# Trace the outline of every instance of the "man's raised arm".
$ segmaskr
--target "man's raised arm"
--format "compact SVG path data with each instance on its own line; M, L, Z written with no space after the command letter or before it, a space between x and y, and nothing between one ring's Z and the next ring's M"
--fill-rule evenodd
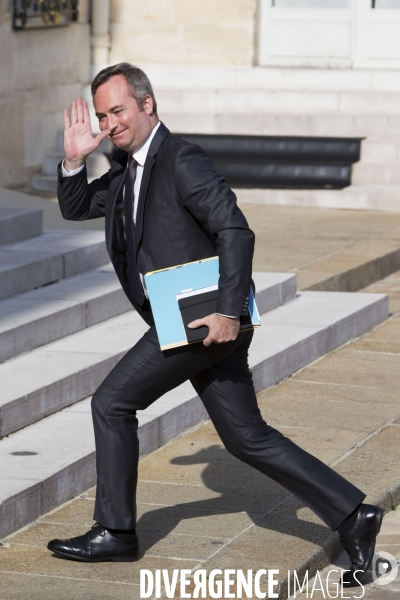
M61 211L64 218L70 220L84 220L104 216L104 197L109 185L108 173L93 184L90 190L87 181L87 175L85 165L86 158L99 147L100 143L108 136L111 130L104 130L93 138L88 106L87 102L78 97L71 105L70 115L67 109L64 110L64 145L65 157L58 170L58 198ZM69 177L65 177L64 171L78 171Z

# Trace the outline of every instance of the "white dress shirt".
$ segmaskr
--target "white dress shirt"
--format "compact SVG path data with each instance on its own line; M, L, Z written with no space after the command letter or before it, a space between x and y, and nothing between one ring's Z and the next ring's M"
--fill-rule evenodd
M134 186L134 203L133 218L135 224L136 222L136 218L141 184L144 166L150 145L162 121L159 121L152 131L149 137L145 143L137 152L132 155L137 163L136 176ZM75 175L82 171L84 165L74 170L69 171L64 168L64 161L62 161L62 173L64 177L70 177ZM140 272L140 277L146 297L148 297L146 288L145 288L143 275ZM236 317L228 315L220 315L235 319ZM124 225L125 223L125 217L124 219Z

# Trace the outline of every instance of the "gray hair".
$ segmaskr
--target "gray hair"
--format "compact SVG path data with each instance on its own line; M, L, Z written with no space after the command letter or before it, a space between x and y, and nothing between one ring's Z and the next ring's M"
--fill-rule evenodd
M129 63L124 62L106 68L99 72L94 79L91 85L92 98L96 93L97 89L103 84L116 75L123 75L128 83L132 95L136 100L140 110L144 110L144 100L146 96L151 96L153 103L153 114L157 117L157 104L151 83L146 74L139 68Z

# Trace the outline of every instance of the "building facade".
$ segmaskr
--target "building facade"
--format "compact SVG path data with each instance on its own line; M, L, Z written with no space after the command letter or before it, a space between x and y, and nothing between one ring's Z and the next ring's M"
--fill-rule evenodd
M196 90L206 88L217 97L217 89L225 81L237 79L240 93L246 92L246 76L254 93L267 88L268 70L277 82L285 80L285 90L290 86L291 69L301 69L306 80L310 79L305 71L310 70L313 81L319 78L316 69L321 71L321 81L329 78L325 71L331 71L331 89L337 76L337 88L353 80L348 70L374 72L375 91L379 90L379 75L382 71L382 92L397 88L398 70L400 66L400 0L217 0L83 0L73 3L77 10L76 20L63 27L43 22L43 28L13 30L13 12L18 0L0 0L0 131L2 143L0 154L0 184L14 186L27 181L41 166L46 148L53 146L57 130L62 129L62 111L77 94L87 94L91 77L104 66L126 60L147 69L165 102L165 112L173 117L174 110L197 111L202 102L201 98L193 100ZM293 95L293 107L288 107L294 114L300 105ZM195 128L193 119L184 122L182 128ZM199 124L198 130L213 132L213 128ZM59 0L59 6L68 4L68 0ZM354 77L354 87L362 78ZM261 132L270 132L266 124ZM185 97L187 88L192 95ZM235 87L229 82L229 91ZM281 84L276 83L276 92ZM214 110L210 103L209 112Z
M0 185L6 186L10 185L15 186L28 182L32 173L40 168L46 148L54 145L54 138L57 130L62 128L62 112L71 98L82 92L82 86L90 81L90 42L89 5L87 0L80 0L79 15L78 20L65 27L49 26L43 21L43 27L29 29L13 30L13 3L9 0L0 0L0 137L1 141L0 158ZM47 15L39 15L38 22Z

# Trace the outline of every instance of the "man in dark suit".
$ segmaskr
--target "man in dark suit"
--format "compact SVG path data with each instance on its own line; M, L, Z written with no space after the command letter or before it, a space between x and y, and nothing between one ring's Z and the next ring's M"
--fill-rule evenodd
M150 82L141 70L125 62L103 70L93 81L92 93L101 133L93 139L87 104L78 98L72 105L71 116L65 110L65 159L59 167L59 203L64 219L82 220L105 216L107 249L124 291L132 304L149 326L147 333L118 363L93 396L92 407L97 453L97 488L94 518L97 523L87 534L67 540L52 540L47 547L60 556L87 561L129 561L138 558L138 541L135 531L138 448L136 411L145 409L162 395L189 379L202 400L225 446L232 454L274 479L303 501L333 530L338 530L353 563L347 583L353 583L355 570L366 571L371 560L382 517L382 509L362 504L365 494L264 422L259 411L247 359L252 332L240 332L239 319L248 309L254 236L236 203L236 198L201 148L172 135L158 119L156 102ZM164 352L160 350L142 275L146 272L209 257L219 255L220 273L217 312L193 323L192 327L207 325L209 332L204 342ZM88 185L84 162L106 136L117 146L109 172Z

